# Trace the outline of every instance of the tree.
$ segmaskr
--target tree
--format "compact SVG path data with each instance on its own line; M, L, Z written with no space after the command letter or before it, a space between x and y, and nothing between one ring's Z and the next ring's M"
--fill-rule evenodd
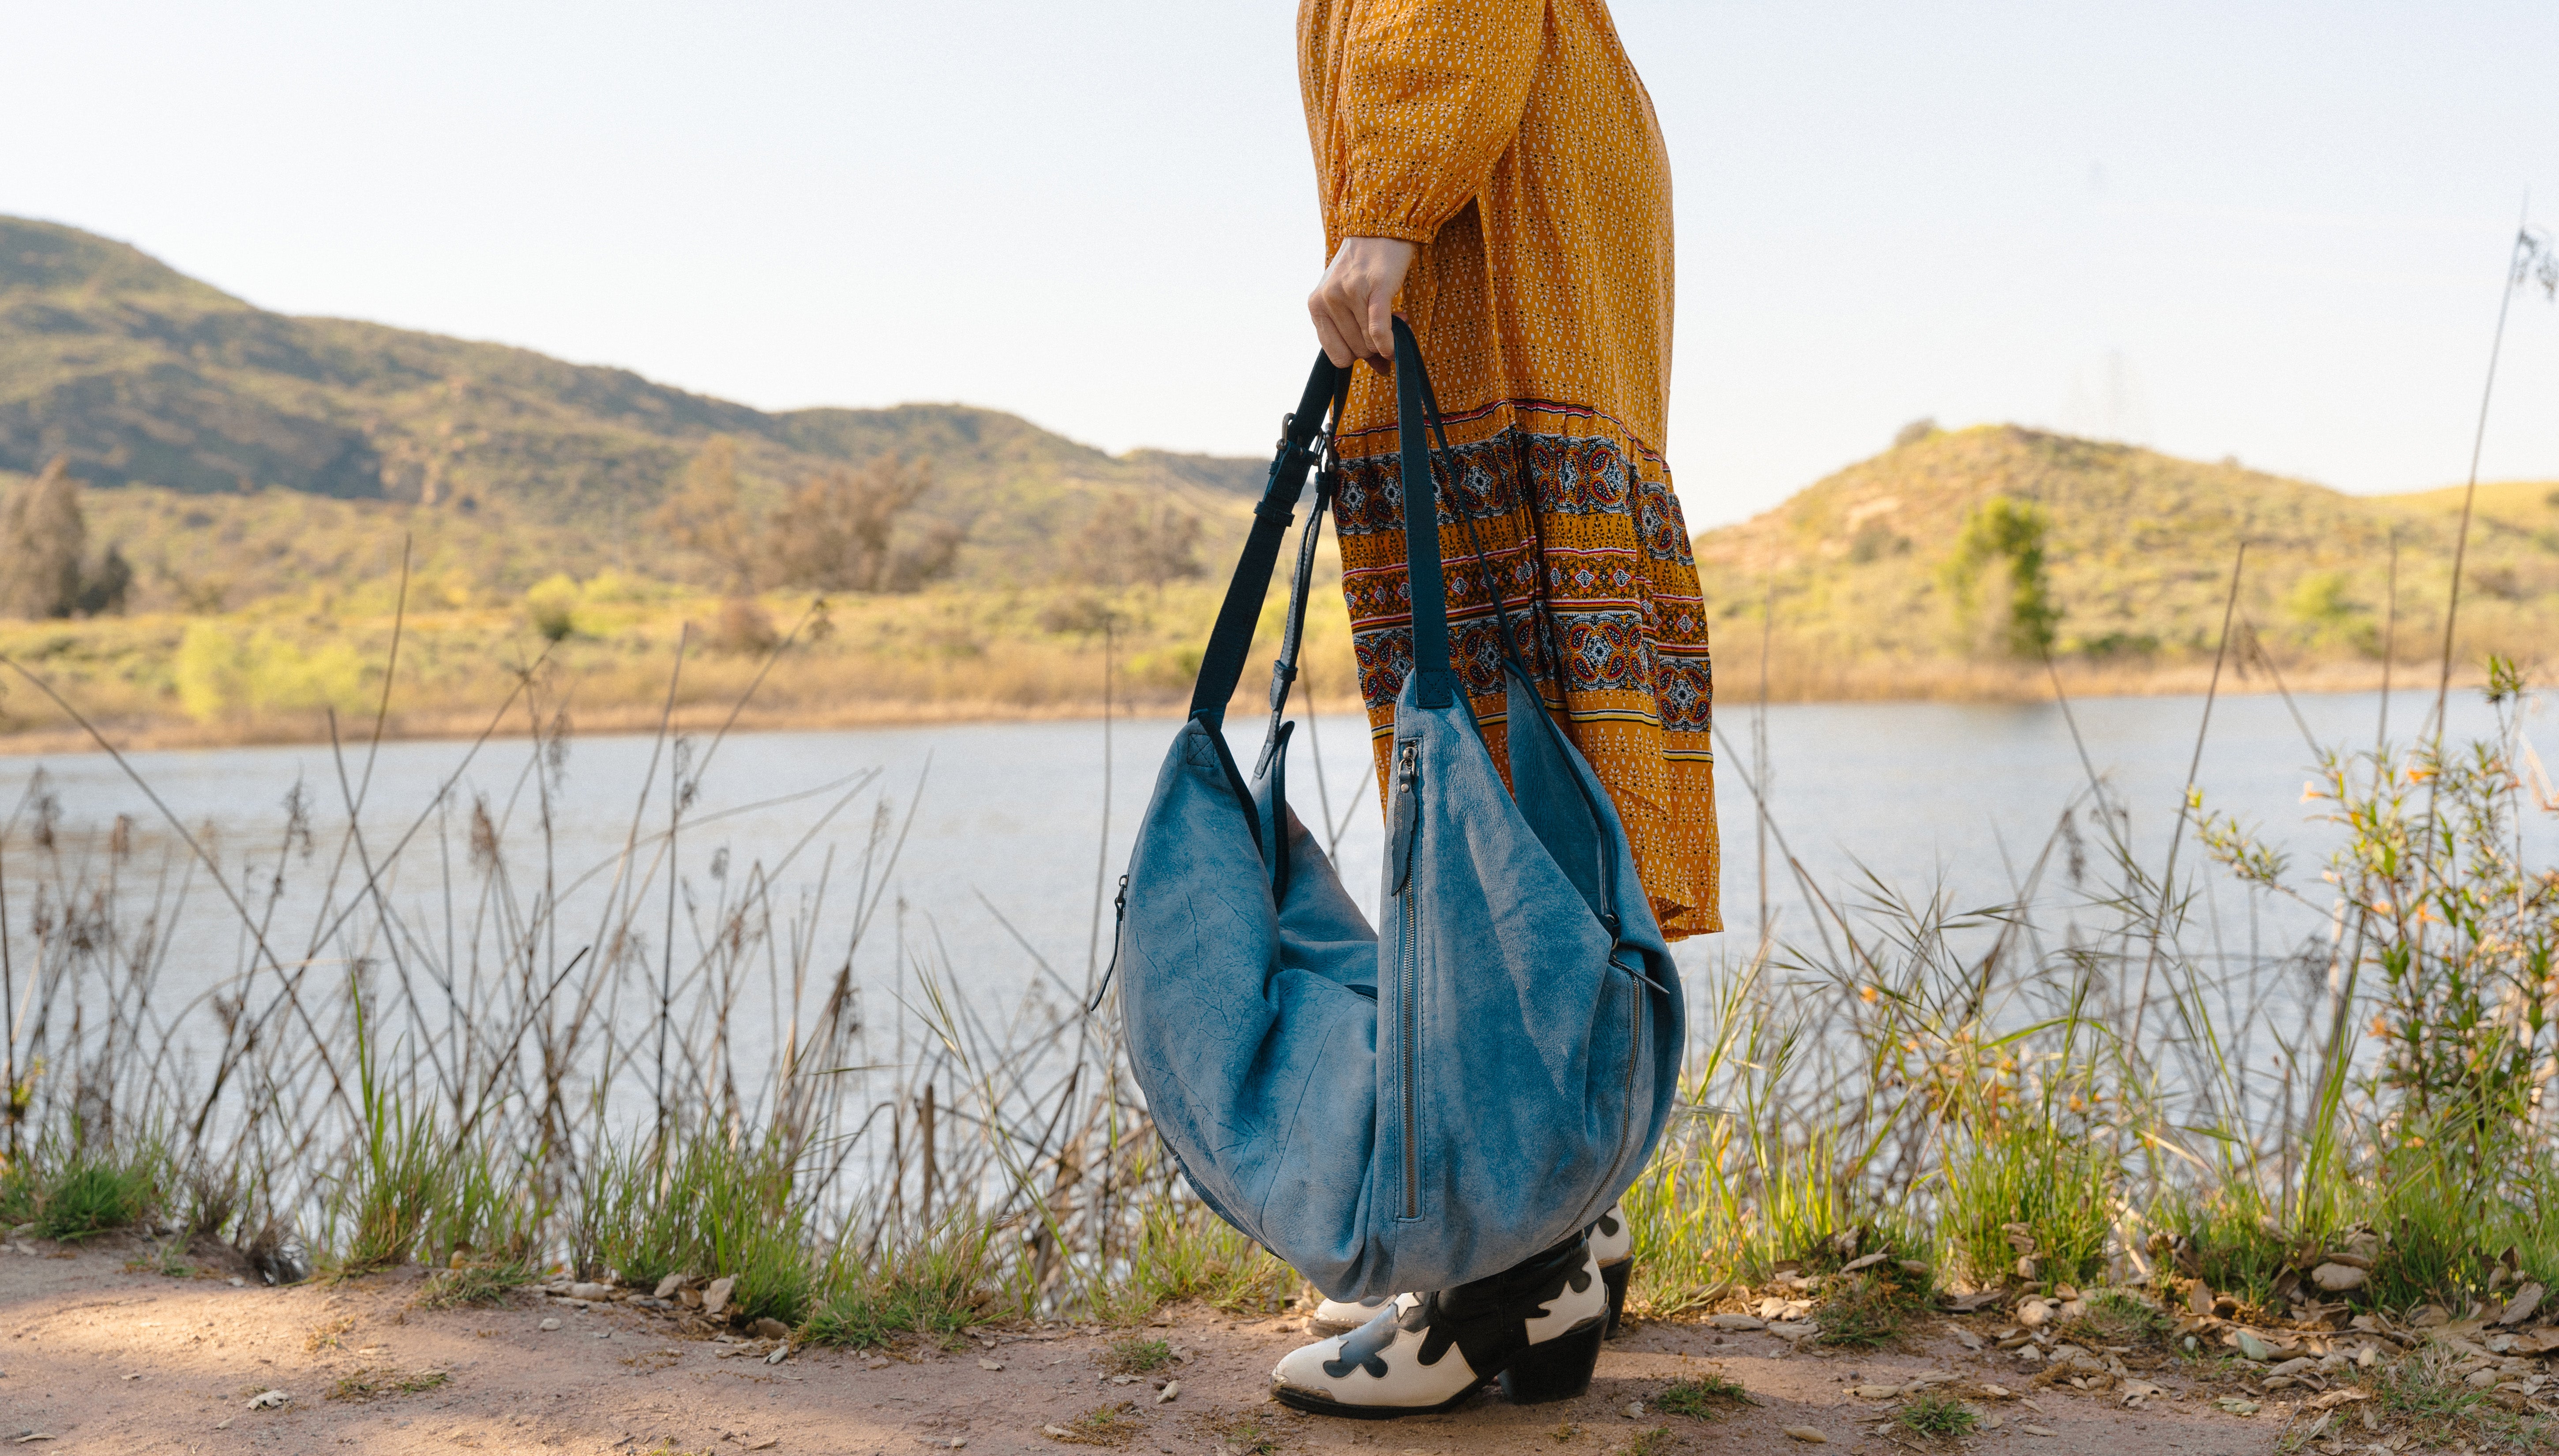
M1163 501L1150 508L1134 493L1122 492L1107 507L1097 510L1074 541L1071 573L1096 584L1118 587L1145 584L1159 593L1169 581L1199 577L1205 573L1196 551L1204 528L1200 517Z
M131 579L130 566L111 545L94 573L83 572L87 533L76 482L69 475L66 459L57 455L34 482L14 496L0 514L0 612L23 618L55 618L123 611Z
M753 591L759 563L753 522L744 509L736 468L736 441L725 435L710 436L688 464L679 487L662 505L652 519L670 540L708 559L721 577L720 588L733 594Z
M1996 633L2008 654L2024 657L2038 656L2050 649L2061 613L2051 599L2044 571L2044 543L2048 521L2036 506L1997 495L1984 502L1964 520L1955 551L1940 572L1954 599L1958 618L1968 639L1979 642L1987 629ZM2009 588L2004 601L1984 603L1981 581L1988 567L2005 562ZM2003 621L1985 622L1994 613Z
M1893 448L1898 449L1925 442L1940 431L1935 417L1921 417L1906 424L1895 433L1892 442Z
M808 480L771 519L767 554L774 575L781 583L824 591L908 592L951 573L965 531L944 521L900 528L913 508L932 492L931 464L882 455L856 467L832 467Z

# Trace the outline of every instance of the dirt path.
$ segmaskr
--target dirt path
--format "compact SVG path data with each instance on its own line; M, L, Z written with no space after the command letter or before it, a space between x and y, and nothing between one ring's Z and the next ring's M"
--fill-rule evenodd
M1141 1333L1183 1351L1175 1399L1159 1402L1149 1380L1115 1385L1104 1368L1119 1332L1023 1327L949 1352L924 1347L881 1356L808 1350L768 1364L769 1344L723 1345L659 1314L620 1305L579 1307L527 1290L499 1309L418 1309L415 1273L282 1289L127 1270L130 1249L109 1245L70 1253L39 1244L33 1255L0 1249L0 1439L40 1452L559 1452L638 1456L683 1452L908 1456L930 1450L1073 1456L1053 1434L1099 1406L1132 1401L1125 1447L1135 1456L1609 1456L1953 1450L2044 1456L2253 1456L2272 1451L2289 1411L2273 1400L2255 1417L2230 1417L2177 1386L2136 1412L2066 1389L2032 1391L2037 1410L1982 1391L1985 1382L2027 1387L1992 1355L1968 1355L1942 1327L1912 1350L1871 1357L1795 1352L1775 1337L1682 1324L1644 1325L1610 1344L1587 1396L1559 1404L1515 1408L1490 1395L1451 1415L1362 1423L1290 1414L1265 1398L1269 1369L1301 1335L1295 1318L1238 1321L1187 1308ZM2000 1428L1939 1444L1873 1433L1889 1406L1849 1391L1941 1370ZM1714 1420L1626 1410L1680 1376L1712 1374L1740 1382L1760 1403ZM249 1398L271 1388L290 1394L281 1408L249 1408ZM1783 1434L1790 1425L1824 1432L1828 1446L1810 1446Z

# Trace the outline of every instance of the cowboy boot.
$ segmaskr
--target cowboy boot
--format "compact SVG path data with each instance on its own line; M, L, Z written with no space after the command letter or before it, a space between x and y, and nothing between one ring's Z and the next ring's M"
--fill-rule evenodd
M1608 1307L1607 1334L1611 1339L1618 1334L1633 1261L1631 1229L1620 1203L1611 1206L1592 1227L1588 1234L1593 1257L1606 1288Z
M1607 1317L1607 1296L1585 1236L1580 1235L1497 1275L1439 1292L1397 1295L1357 1331L1313 1342L1284 1356L1274 1370L1274 1396L1282 1403L1309 1412L1379 1418L1447 1410L1466 1400L1485 1382L1498 1379L1506 1397L1523 1404L1581 1395L1591 1379Z

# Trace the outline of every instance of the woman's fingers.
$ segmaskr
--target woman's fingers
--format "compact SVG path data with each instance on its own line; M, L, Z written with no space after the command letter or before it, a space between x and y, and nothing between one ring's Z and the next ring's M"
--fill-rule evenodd
M1392 323L1394 302L1417 249L1414 244L1391 238L1353 237L1344 240L1307 303L1322 348L1337 366L1346 366L1355 359L1364 359L1384 368L1392 359Z

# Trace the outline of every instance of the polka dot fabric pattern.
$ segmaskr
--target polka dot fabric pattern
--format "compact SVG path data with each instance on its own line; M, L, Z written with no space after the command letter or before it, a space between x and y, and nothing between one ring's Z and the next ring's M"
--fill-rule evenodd
M1507 607L1541 690L1612 797L1666 937L1720 931L1708 620L1684 521L1663 454L1673 302L1671 196L1667 154L1652 107L1601 0L1302 0L1298 21L1300 74L1330 253L1347 236L1399 237L1421 246L1398 303L1428 359L1453 448L1437 493L1453 657L1499 765L1506 762L1496 598ZM1413 666L1401 531L1407 499L1397 457L1392 380L1365 367L1356 373L1338 444L1344 461L1337 515L1360 676L1383 769L1397 693Z

